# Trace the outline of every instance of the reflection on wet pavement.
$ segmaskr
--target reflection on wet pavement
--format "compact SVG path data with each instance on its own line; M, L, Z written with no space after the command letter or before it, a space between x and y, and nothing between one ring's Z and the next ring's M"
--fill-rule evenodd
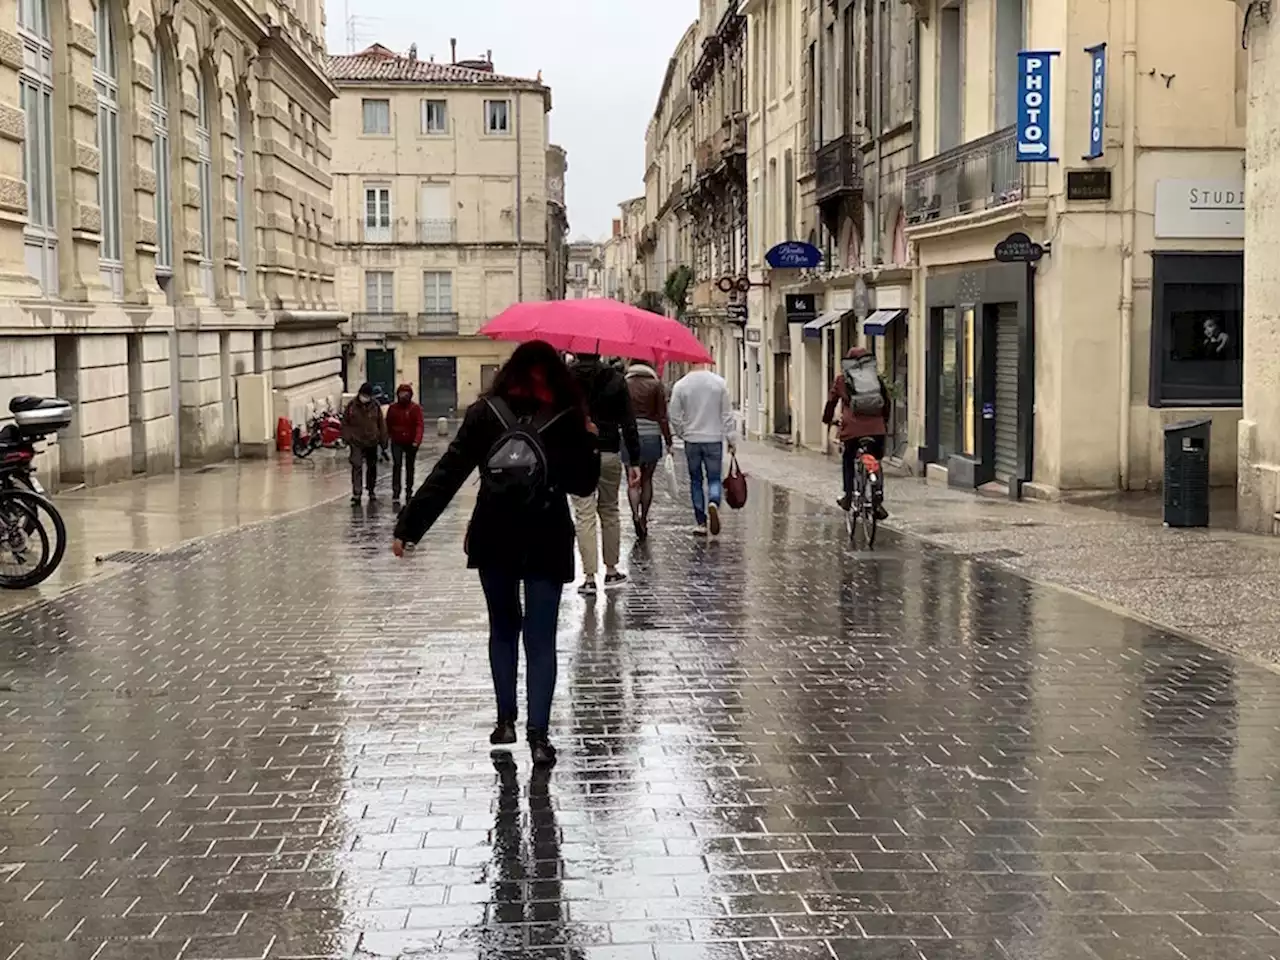
M550 776L532 776L524 749L494 763L485 738L492 720L482 597L459 557L465 511L455 511L405 565L388 556L389 510L330 506L235 533L0 620L0 959L185 960L392 957L702 960L773 958L973 960L1280 957L1280 807L1275 790L1280 678L972 561L890 536L873 555L845 551L839 514L757 482L747 511L729 517L720 543L691 540L685 515L664 503L648 547L631 552L632 587L594 602L567 601L561 624L562 672L554 725L562 761Z

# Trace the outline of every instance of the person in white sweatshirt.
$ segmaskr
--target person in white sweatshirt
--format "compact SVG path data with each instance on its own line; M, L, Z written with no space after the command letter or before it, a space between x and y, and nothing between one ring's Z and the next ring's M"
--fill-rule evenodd
M672 430L683 440L690 479L691 495L696 524L695 532L701 535L718 535L720 528L719 509L722 497L722 470L725 443L730 453L735 451L735 424L731 401L725 380L711 370L709 365L701 365L676 383L672 393L668 414Z

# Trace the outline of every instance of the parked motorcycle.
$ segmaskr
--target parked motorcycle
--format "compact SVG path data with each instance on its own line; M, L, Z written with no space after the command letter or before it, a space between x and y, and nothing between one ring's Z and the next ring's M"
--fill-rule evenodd
M64 557L67 543L66 525L61 515L47 497L35 471L36 444L70 425L72 414L71 403L55 398L18 396L8 405L15 422L0 429L0 588L25 589L40 583L55 571Z
M295 426L293 431L292 448L295 457L306 458L318 448L339 449L345 445L342 436L342 419L330 409L326 410L310 418L305 434L301 427Z

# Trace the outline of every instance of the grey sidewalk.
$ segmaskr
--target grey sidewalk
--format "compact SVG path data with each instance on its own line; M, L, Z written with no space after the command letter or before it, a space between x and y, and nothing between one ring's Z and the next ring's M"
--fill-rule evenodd
M1280 541L1225 530L1167 530L1158 520L1116 513L1079 504L1010 501L950 489L918 479L890 477L886 496L892 517L886 526L974 559L1071 591L1196 640L1274 666L1280 663ZM746 473L831 504L841 493L838 461L807 451L787 451L768 445L745 443L739 456Z

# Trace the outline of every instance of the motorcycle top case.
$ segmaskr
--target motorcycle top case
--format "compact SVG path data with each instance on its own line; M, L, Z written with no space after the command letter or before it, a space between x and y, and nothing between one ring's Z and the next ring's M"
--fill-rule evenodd
M72 419L72 407L69 402L58 398L45 398L29 396L18 396L10 402L9 409L19 430L25 437L37 437L55 433L70 426Z

